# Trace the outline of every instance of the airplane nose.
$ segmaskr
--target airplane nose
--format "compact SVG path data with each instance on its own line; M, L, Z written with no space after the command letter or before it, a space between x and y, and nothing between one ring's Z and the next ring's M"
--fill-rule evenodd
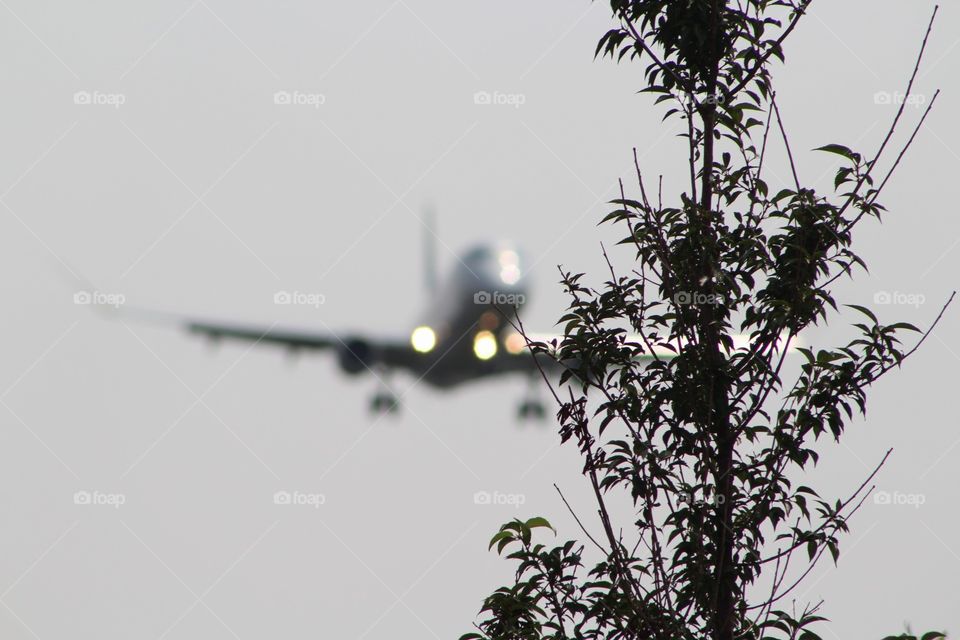
M479 247L468 254L463 261L463 280L478 291L498 292L510 294L522 292L524 285L523 257L515 247L509 244L496 245Z
M516 251L508 249L498 251L497 256L498 275L501 282L506 285L511 286L517 284L521 277L520 260Z

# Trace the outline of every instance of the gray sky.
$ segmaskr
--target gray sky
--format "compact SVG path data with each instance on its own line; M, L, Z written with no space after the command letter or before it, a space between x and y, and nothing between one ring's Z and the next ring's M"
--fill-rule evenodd
M446 395L398 377L407 405L400 419L375 421L365 412L373 380L343 378L331 357L303 358L295 364L276 350L226 344L215 350L176 331L107 321L74 302L69 268L128 303L220 318L405 335L424 305L418 216L427 202L438 207L442 265L449 268L456 252L482 239L512 238L535 262L527 325L548 330L566 303L557 283L557 263L601 275L600 243L618 236L596 225L619 177L629 180L632 145L649 175L663 173L667 196L683 185L683 145L642 95L641 68L591 60L595 44L610 23L603 2L457 3L422 0L347 3L194 1L88 2L0 0L0 55L5 117L0 122L0 289L4 298L0 471L5 524L0 533L0 635L6 638L454 637L467 630L484 595L509 578L510 566L484 550L498 525L515 516L546 515L567 539L579 533L550 486L556 481L584 512L590 511L573 452L557 448L554 428L518 427L512 417L524 387L516 381L483 382ZM815 481L825 496L847 496L890 446L896 451L876 484L895 504L866 504L854 520L837 568L824 564L808 580L805 598L826 598L824 637L881 637L911 622L916 629L960 627L959 431L951 403L960 353L960 316L955 308L918 355L873 389L867 421L858 420L840 446L824 442ZM863 224L857 244L872 272L837 288L843 303L883 302L881 317L928 324L958 280L960 229L953 192L960 161L960 131L956 123L960 20L955 3L945 3L906 116L914 123L937 87L942 100L883 199L890 210L884 225ZM789 72L779 74L780 101L803 179L827 188L835 168L832 157L807 151L830 141L875 150L906 83L932 4L850 0L817 4L788 45ZM279 289L323 295L323 306L276 306L272 297ZM325 497L321 506L273 504L279 490ZM475 505L475 491L501 491L524 505ZM849 332L840 325L808 334L812 344L833 344ZM99 500L123 499L122 506L74 504L74 493L85 491ZM476 105L477 91L496 92L517 105ZM280 90L302 104L276 104Z

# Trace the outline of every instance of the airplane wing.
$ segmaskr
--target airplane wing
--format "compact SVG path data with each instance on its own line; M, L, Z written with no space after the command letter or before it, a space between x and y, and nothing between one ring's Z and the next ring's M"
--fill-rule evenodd
M283 327L275 323L271 325L243 324L204 319L192 318L164 312L141 309L127 308L123 314L138 321L176 327L195 335L215 341L230 339L257 345L265 345L281 347L293 352L305 350L316 351L330 350L335 353L341 366L349 373L357 373L380 366L397 369L416 370L423 364L410 347L408 340L382 338L353 334L339 334L329 331Z
M200 321L184 320L184 326L189 332L213 339L229 338L256 343L264 343L287 347L294 350L303 349L323 350L337 347L340 343L336 337L315 332L301 331L262 326L238 325Z
M343 368L350 373L356 373L379 366L417 371L422 367L423 359L411 349L407 340L376 338L355 335L343 336L329 332L246 325L187 320L185 326L189 332L213 339L229 338L253 343L279 346L295 352L303 349L319 351L329 349L335 351Z

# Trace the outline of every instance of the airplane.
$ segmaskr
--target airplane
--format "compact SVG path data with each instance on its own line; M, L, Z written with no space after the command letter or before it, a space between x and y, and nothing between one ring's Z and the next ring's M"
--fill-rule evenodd
M392 371L406 371L418 380L436 388L449 389L480 379L507 374L527 374L534 382L542 370L552 369L557 364L544 357L537 363L524 338L514 327L516 315L529 298L521 251L511 242L498 242L473 246L460 256L454 269L442 286L436 288L433 268L427 270L432 299L420 322L403 338L383 339L352 330L341 334L316 331L288 330L257 326L186 319L183 324L187 331L214 340L226 338L279 346L295 351L333 351L341 369L352 376L370 372L383 381ZM398 409L398 399L383 382L369 405L374 412L392 412ZM544 406L531 394L518 405L519 418L543 418Z
M529 389L517 408L520 420L545 418L545 408L535 393L542 375L559 373L565 366L553 358L533 353L526 341L546 343L563 337L556 334L528 333L525 338L517 329L517 319L529 296L523 254L513 242L498 242L474 245L460 256L445 282L438 287L435 264L435 234L432 228L432 215L425 216L424 253L427 288L432 298L420 322L403 338L383 338L352 330L341 333L312 330L298 330L195 319L173 316L174 322L191 333L215 341L230 339L282 347L294 353L304 351L332 351L340 367L348 375L371 374L378 379L378 388L369 404L374 413L395 413L399 407L399 400L386 381L394 371L405 371L424 383L439 389L449 389L481 379L510 374L526 375ZM676 355L674 348L654 346L652 352L638 357L645 360ZM171 315L127 308L127 312L148 315L155 320L162 315L169 324ZM734 336L735 348L743 348L750 343L746 336ZM787 349L793 351L799 344L795 337Z

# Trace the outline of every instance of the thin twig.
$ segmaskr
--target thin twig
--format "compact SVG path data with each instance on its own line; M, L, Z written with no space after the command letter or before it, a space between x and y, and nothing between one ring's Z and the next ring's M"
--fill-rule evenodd
M553 485L564 503L570 514L573 516L581 530L600 551L606 554L611 553L601 545L590 533L583 524L555 482Z
M779 109L777 105L775 93L771 93L771 103L775 113L778 126L784 143L793 177L795 181L796 188L798 192L801 190L800 182L798 176L796 166L787 135L784 127Z

